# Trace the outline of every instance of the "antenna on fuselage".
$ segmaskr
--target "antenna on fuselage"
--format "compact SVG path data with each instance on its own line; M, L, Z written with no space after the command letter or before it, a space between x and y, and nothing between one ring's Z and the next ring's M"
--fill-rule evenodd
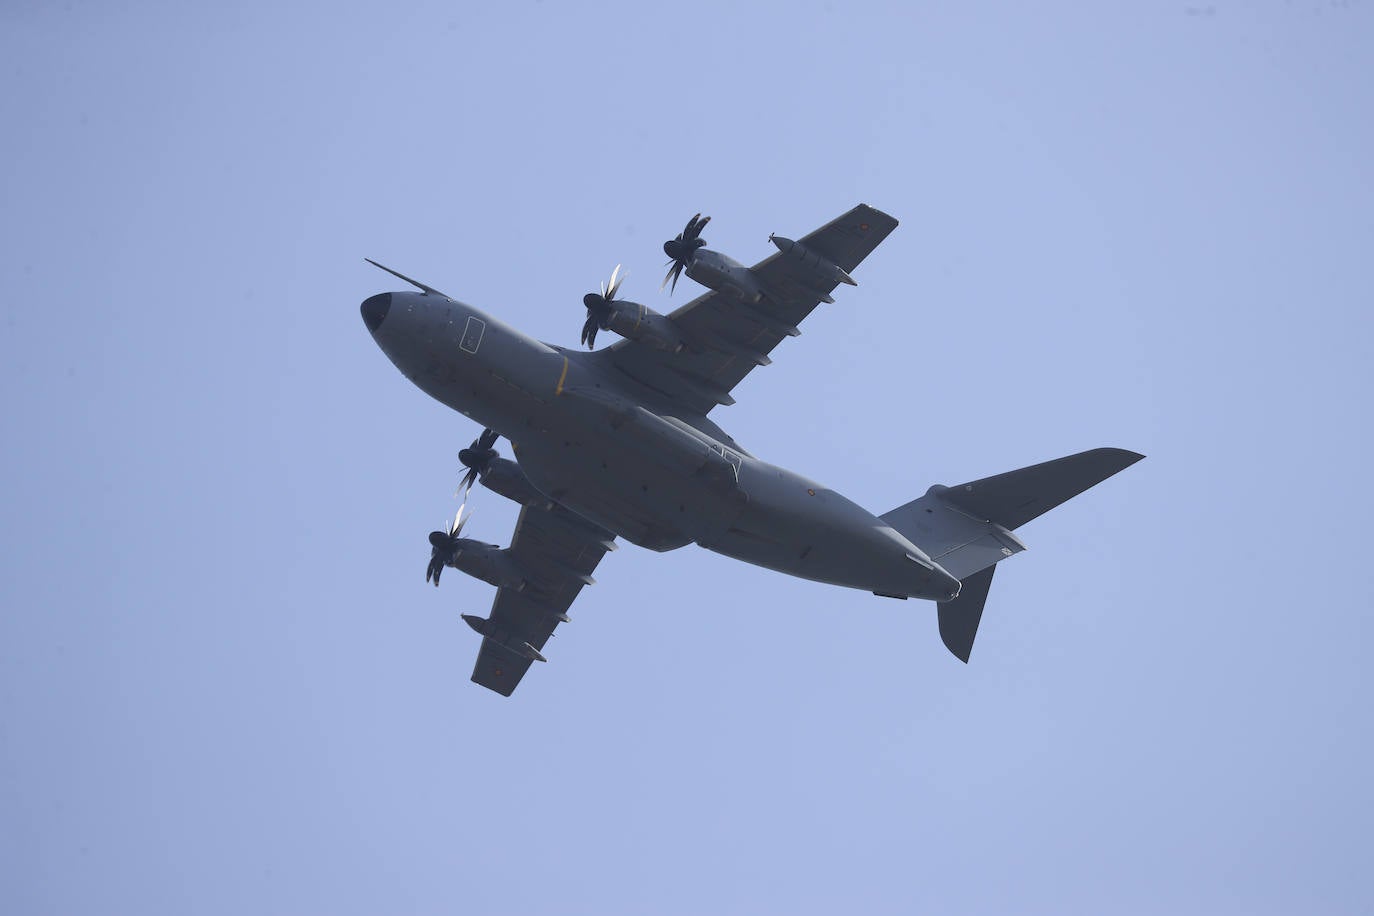
M447 299L452 298L433 288L404 275L369 258L365 258L364 260L376 267L416 287L426 294L432 294Z

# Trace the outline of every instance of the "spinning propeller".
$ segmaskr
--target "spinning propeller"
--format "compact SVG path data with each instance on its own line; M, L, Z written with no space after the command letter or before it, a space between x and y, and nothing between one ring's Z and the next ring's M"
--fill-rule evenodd
M472 487L479 475L486 472L492 459L499 457L494 447L499 438L499 434L487 427L469 447L460 451L459 462L469 470L461 480L458 493L465 495Z
M611 276L609 283L602 284L600 294L590 293L584 296L584 304L587 310L587 317L581 332L581 342L592 350L598 329L608 330L613 311L611 304L624 278L620 273L620 265L617 265Z
M432 546L431 559L427 567L426 582L431 581L438 588L441 572L445 565L445 559L453 556L458 549L458 542L462 529L471 515L464 519L463 514L466 503L460 506L451 525L446 523L444 530L430 532L429 539Z
M700 237L701 231L710 220L710 216L703 218L699 212L689 220L684 230L675 239L665 242L663 248L671 260L671 265L660 288L672 283L670 294L674 291L677 278L691 261L697 250L707 244Z

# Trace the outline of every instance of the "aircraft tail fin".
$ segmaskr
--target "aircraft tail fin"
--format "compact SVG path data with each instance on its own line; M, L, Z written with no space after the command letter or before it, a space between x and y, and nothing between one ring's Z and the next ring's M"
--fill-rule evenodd
M965 585L957 599L939 605L940 632L945 644L958 657L967 662L990 585L995 564L1027 548L1011 531L1142 459L1143 455L1122 449L1100 448L951 487L933 485L924 496L885 514L881 517Z
M968 662L996 566L992 565L965 578L959 596L951 601L938 604L938 620L940 636L945 646L961 661Z

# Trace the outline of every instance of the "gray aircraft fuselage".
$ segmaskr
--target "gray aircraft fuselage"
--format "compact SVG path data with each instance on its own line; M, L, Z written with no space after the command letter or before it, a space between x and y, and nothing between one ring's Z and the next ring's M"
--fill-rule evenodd
M947 600L958 594L960 583L886 522L831 489L751 456L705 415L687 413L586 352L546 345L470 306L435 294L393 291L365 300L361 312L377 344L406 377L430 396L508 439L528 482L542 495L634 544L661 552L694 543L715 552L791 575L891 596Z

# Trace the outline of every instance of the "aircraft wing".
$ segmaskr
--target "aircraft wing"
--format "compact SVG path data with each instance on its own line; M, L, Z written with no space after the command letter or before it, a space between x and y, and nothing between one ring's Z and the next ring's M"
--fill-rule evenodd
M729 392L757 365L767 365L769 353L816 308L837 283L820 281L801 261L780 251L750 268L767 292L762 303L747 305L731 292L709 291L669 315L690 346L677 354L656 348L646 342L625 339L601 352L617 368L650 389L703 415L719 404L735 403ZM896 228L898 220L874 208L862 204L796 241L850 273Z
M606 552L614 548L613 535L555 504L550 508L525 506L520 513L510 548L511 555L528 577L523 589L499 588L489 616L491 635L484 635L471 680L500 694L510 696L533 661L510 647L526 643L541 651L584 585L592 583L590 575Z

